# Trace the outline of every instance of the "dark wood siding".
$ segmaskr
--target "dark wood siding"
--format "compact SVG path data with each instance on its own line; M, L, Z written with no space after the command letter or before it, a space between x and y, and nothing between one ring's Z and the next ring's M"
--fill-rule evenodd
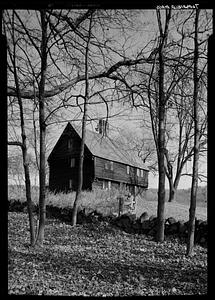
M97 179L99 178L95 179L93 183L92 188L99 188L103 189L104 186L103 183L106 182L106 186L108 186L108 181L111 181L111 189L114 188L119 189L120 187L120 182L110 180L102 179Z
M63 158L68 156L79 157L79 153L81 141L80 137L78 135L73 128L66 128L55 146L49 158L49 162L50 161ZM72 140L72 147L70 148L68 148L68 141L69 139Z
M51 191L69 191L69 180L72 180L72 190L76 190L78 182L78 172L79 156L81 140L80 138L74 130L65 131L65 130L61 137L54 148L49 158L49 167L50 171L49 180L49 187ZM86 146L85 148L85 152L83 170L83 189L92 189L92 183L94 179L94 165L93 158ZM75 166L71 168L71 160L73 157L75 160ZM72 146L69 150L68 146L68 142L69 138L72 142Z
M140 186L145 187L149 186L148 185L148 171L143 170L143 177L137 176L137 168L133 167L130 166L130 174L127 174L127 165L117 162L113 162L113 170L110 169L110 165L110 161L107 160L102 158L96 157L95 162L95 177L100 178L101 178L113 181L118 181ZM106 164L109 166L108 170L105 168Z
M71 179L72 189L77 190L78 172L78 167L81 139L72 126L68 124L55 146L48 159L50 171L49 178L49 188L53 191L69 191L70 181ZM91 189L96 186L102 188L104 180L111 181L112 187L119 187L122 182L133 191L135 186L137 186L143 190L148 187L148 171L143 170L143 176L137 176L137 168L130 166L130 174L127 174L127 165L119 162L111 161L103 158L93 156L85 145L84 159L83 180L83 189ZM75 166L71 167L71 158L75 158ZM68 141L71 140L70 147L68 147ZM94 180L98 179L98 181Z
M53 191L68 191L69 189L69 181L71 178L72 182L72 190L76 190L77 189L78 179L78 165L79 161L76 157L75 165L74 167L70 167L70 157L65 157L67 158L56 160L52 160L49 165L50 169L49 188ZM83 188L84 190L88 189L91 190L92 188L92 184L94 177L94 167L93 160L89 158L85 159L84 158L83 173Z
M92 189L98 188L103 189L109 189L109 185L108 183L110 180L111 184L111 189L116 188L116 189L120 189L120 187L124 188L125 189L131 193L133 195L140 195L144 197L145 196L146 188L146 187L141 186L137 186L133 184L125 183L124 182L122 186L120 182L113 181L111 180L101 179L95 179L95 180L92 185ZM106 184L103 183L106 182Z

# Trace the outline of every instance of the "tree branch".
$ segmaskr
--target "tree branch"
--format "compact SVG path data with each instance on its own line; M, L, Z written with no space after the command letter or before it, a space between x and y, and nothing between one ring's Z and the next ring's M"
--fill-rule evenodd
M113 73L119 68L123 66L129 67L134 65L141 64L148 62L153 62L151 60L144 58L134 60L130 59L125 59L118 62L112 66L106 71L94 74L89 74L89 80L101 78L105 77L111 79L115 79L114 77L112 78L109 76ZM47 98L52 97L59 94L67 89L80 82L85 80L85 75L79 75L64 83L59 85L53 89L52 90L44 91L44 98ZM29 90L20 90L21 96L24 99L33 99L35 95L33 91ZM17 92L15 87L8 86L7 91L7 95L9 96L13 96L17 97ZM36 91L36 97L40 96L39 95L39 91Z
M23 144L21 142L17 141L8 141L7 144L9 145L18 146L22 148L23 148Z

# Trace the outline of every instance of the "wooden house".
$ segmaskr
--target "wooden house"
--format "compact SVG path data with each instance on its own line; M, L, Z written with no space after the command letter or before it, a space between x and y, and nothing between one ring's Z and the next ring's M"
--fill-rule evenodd
M86 129L86 137L84 153L83 174L83 190L91 190L97 187L105 189L110 189L113 187L119 188L125 187L133 194L141 193L147 189L148 185L148 169L139 158L136 158L120 146L113 140L103 134L101 126L100 125L98 133ZM77 178L79 155L81 140L81 127L76 126L68 123L53 149L48 158L49 168L49 190L57 192L63 191L66 192L77 189Z

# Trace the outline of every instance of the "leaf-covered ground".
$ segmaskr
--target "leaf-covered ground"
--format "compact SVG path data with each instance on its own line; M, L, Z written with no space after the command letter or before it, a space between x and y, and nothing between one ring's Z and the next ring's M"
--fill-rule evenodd
M106 223L79 225L73 227L55 220L48 219L45 233L47 237L42 248L29 248L28 222L27 215L23 213L8 213L8 223L8 294L51 295L87 296L117 296L150 295L186 295L207 294L207 249L196 245L193 257L189 258L185 257L186 245L174 239L169 239L162 243L156 243L150 238L143 235L127 234Z

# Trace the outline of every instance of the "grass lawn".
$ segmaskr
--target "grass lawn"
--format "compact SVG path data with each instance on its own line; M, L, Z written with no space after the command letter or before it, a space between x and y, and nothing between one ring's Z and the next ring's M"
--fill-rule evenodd
M176 202L171 202L173 203L166 202L165 205L165 214L166 218L170 217L174 217L177 220L181 220L188 221L189 217L189 205ZM150 215L157 215L157 201L149 200L145 200L139 199L137 203L137 217L138 217L145 211ZM196 218L198 219L207 220L207 207L197 206L196 209Z
M113 296L156 295L194 295L207 293L207 249L197 246L194 250L194 255L190 258L185 257L186 246L175 239L168 239L163 243L156 243L150 238L143 235L128 234L119 230L106 223L80 225L72 227L53 219L47 219L44 246L39 248L28 248L29 238L27 214L8 212L8 258L8 294L88 296Z

